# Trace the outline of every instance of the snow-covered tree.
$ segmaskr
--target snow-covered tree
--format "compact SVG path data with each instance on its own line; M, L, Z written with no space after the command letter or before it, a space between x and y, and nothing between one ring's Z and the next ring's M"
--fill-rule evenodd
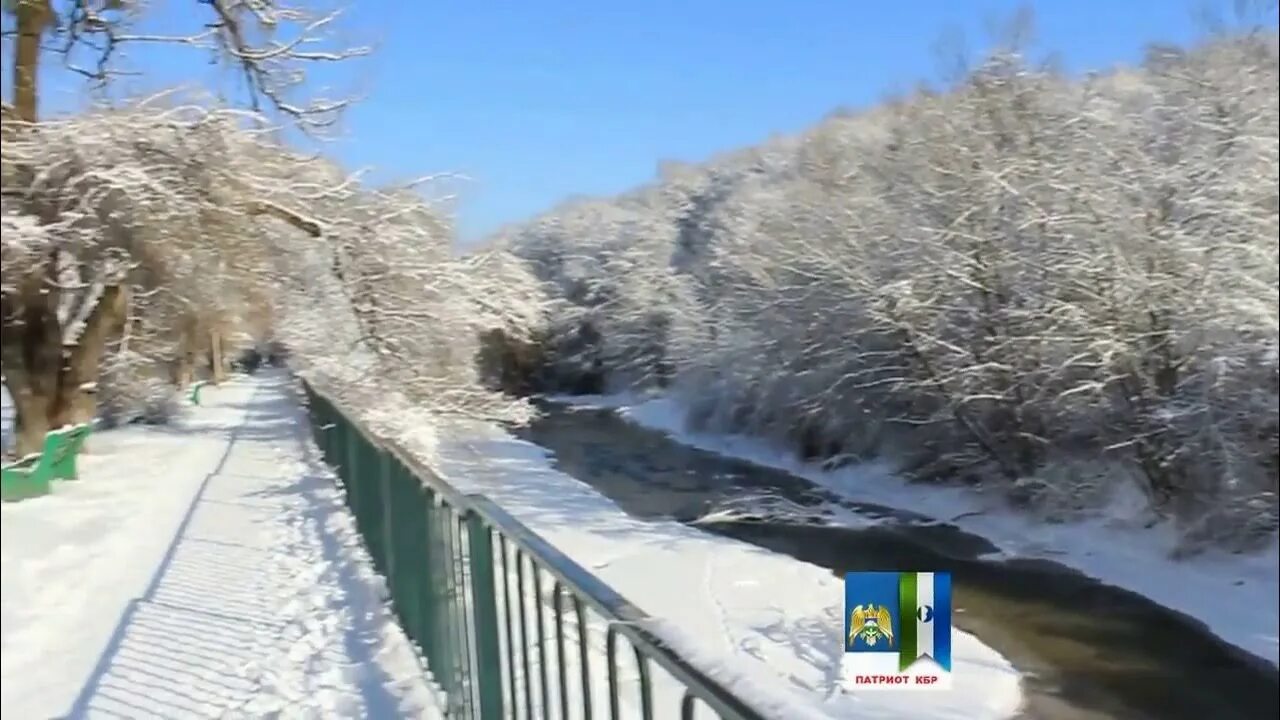
M1153 49L1145 65L1074 81L1026 62L1011 45L977 62L945 92L922 90L865 112L835 116L802 135L719 157L700 167L666 164L656 185L609 201L563 207L505 233L505 244L549 284L553 327L591 326L592 373L624 382L662 381L690 402L691 420L719 429L767 436L813 458L887 454L918 477L962 477L1003 483L1014 495L1065 512L1131 481L1148 493L1153 508L1186 520L1191 528L1272 528L1276 518L1278 377L1277 176L1277 50L1274 30L1212 38L1196 50ZM640 349L665 363L661 377L634 373ZM564 365L582 346L550 345L549 365Z

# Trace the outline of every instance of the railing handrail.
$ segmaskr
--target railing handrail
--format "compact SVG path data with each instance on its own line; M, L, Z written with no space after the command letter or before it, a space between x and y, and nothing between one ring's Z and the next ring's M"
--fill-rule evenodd
M718 682L684 659L649 628L653 618L508 513L486 496L477 494L472 497L475 504L471 509L493 526L501 529L508 538L545 564L545 569L558 580L581 595L587 602L611 622L616 630L678 680L690 688L701 691L699 698L723 717L757 720L763 716Z
M426 483L460 514L474 514L540 562L547 572L576 593L607 620L613 628L689 689L698 691L698 697L720 715L745 720L763 720L764 716L715 680L683 658L650 629L653 618L511 514L484 493L464 493L418 459L398 442L374 432L362 421L341 410L341 404L306 378L300 378L308 388L327 402L370 443L393 456L420 481Z

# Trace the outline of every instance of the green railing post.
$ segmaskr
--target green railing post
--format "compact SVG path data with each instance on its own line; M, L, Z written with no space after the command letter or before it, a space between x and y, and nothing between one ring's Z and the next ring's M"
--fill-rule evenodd
M427 612L430 631L426 650L432 666L433 675L448 697L448 710L451 714L460 708L460 692L458 660L450 619L450 570L452 559L451 548L446 542L445 528L448 518L449 506L441 504L435 492L429 492L424 515L427 552L422 564L427 576Z
M466 614L460 606L464 589L459 568L462 552L455 532L456 508L445 500L436 506L438 537L441 543L443 564L438 568L441 573L439 582L443 593L441 605L443 634L447 641L448 674L450 678L450 698L448 708L450 712L457 712L459 717L467 717L467 708L471 706L470 661L465 640Z
M357 525L364 539L372 560L374 568L378 573L386 575L386 558L381 531L382 526L380 488L380 469L377 456L377 450L358 428L353 434L358 438L356 458L354 467L359 476L358 486L359 502L359 511L357 515Z
M584 720L593 718L592 656L600 651L589 644L588 610L606 624L603 665L611 716L621 711L617 636L625 637L637 659L640 717L651 720L656 714L649 664L656 664L685 688L678 706L679 718L691 720L696 704L726 720L763 720L761 715L728 690L693 667L642 626L648 616L482 494L464 495L397 445L371 432L304 381L317 442L347 492L347 503L375 567L386 577L392 606L408 636L420 646L430 673L447 696L448 718L502 720L507 712L534 717L534 693L539 694L544 714L551 712L547 641L554 640L560 715L579 705ZM548 638L540 595L542 573L552 575L555 638ZM530 633L525 594L526 559L530 567L536 628ZM576 699L571 697L566 657L578 655L580 686ZM535 692L530 639L536 639L539 688ZM569 601L577 642L567 637L565 600ZM502 602L497 599L496 586L500 581L504 589ZM665 707L664 718L677 708Z
M334 439L336 435L336 409L326 400L321 399L321 431L323 439L323 452L325 460L331 465L336 465L336 453Z
M340 426L343 444L342 461L340 473L346 487L348 504L357 522L358 530L361 513L361 509L358 496L359 492L359 485L355 465L357 461L357 439L358 431L344 418Z
M416 642L421 644L421 579L424 575L421 564L424 558L421 542L422 538L418 533L421 495L417 481L406 470L399 460L391 456L389 472L394 486L401 488L400 495L393 504L392 509L395 518L393 522L396 550L394 556L405 560L396 564L396 579L393 584L397 609L407 634Z
M471 592L475 637L476 675L475 680L479 699L481 720L497 720L503 716L502 675L494 576L493 545L490 530L476 513L467 513L470 554Z
M430 490L426 490L421 506L421 521L419 531L422 535L422 556L420 561L423 592L419 598L422 629L420 642L438 683L445 689L447 680L443 675L444 669L442 646L438 617L439 584L434 570L437 556L440 550L434 541L434 520L433 513L434 497Z
M396 573L395 535L394 530L395 523L394 502L391 495L394 488L399 486L393 484L391 478L391 458L389 453L381 449L377 449L379 483L381 487L382 503L382 522L384 550L386 568L385 573L389 593L393 603L398 605L397 591L400 587Z

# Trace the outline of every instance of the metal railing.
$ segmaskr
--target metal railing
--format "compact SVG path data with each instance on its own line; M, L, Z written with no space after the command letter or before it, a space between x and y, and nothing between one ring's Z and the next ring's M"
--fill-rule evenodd
M392 607L405 633L421 650L434 681L444 694L449 717L493 720L508 718L682 718L717 716L729 720L759 720L763 717L725 688L695 668L646 628L653 619L483 495L462 493L421 464L395 442L374 435L309 383L304 384L314 436L327 464L333 466L346 491L346 499L377 571L386 579ZM634 663L630 675L621 668L627 654Z

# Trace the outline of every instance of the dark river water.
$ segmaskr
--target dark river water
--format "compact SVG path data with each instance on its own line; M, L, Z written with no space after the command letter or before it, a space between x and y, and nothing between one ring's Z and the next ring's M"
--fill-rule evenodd
M781 471L695 449L619 419L612 411L545 405L545 415L518 433L528 440L554 451L559 469L595 487L635 518L692 521L720 508L733 507L738 512L734 521L697 523L703 530L751 543L823 567L842 577L848 571L893 568L952 571L956 625L1005 655L1024 675L1025 717L1040 720L1220 720L1276 718L1280 712L1280 675L1273 665L1218 640L1197 620L1167 609L1133 593L1101 583L1053 562L1034 560L983 560L994 548L982 538L904 511L843 499L803 479ZM883 521L866 528L841 527L829 520L831 504Z

